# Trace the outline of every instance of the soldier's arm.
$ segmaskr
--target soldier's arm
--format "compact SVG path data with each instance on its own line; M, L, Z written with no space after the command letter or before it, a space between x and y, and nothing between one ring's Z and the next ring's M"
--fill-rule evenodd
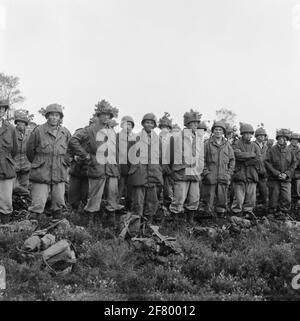
M273 175L277 177L280 173L280 171L279 171L273 167L272 162L272 156L271 149L269 149L267 153L266 158L264 162L266 169L268 169Z
M204 143L204 166L202 174L203 178L207 173L208 175L209 170L208 169L207 158L208 160L207 156L208 150L208 141Z
M69 131L67 133L67 151L64 158L65 163L66 163L69 167L73 158L72 152L71 151L69 147L69 143L71 138L71 135Z
M298 164L298 161L296 156L295 153L292 153L292 161L290 165L285 173L286 174L288 178L292 178L292 177L294 174L294 172Z
M37 147L39 142L37 141L39 140L37 132L37 126L31 133L27 142L26 147L26 155L29 161L32 163L34 159L36 151L36 147Z
M78 156L83 159L88 159L89 157L89 153L82 147L82 143L88 140L88 133L87 129L84 128L84 129L77 131L70 139L68 147L73 153L73 154Z
M256 153L246 152L241 151L239 147L237 142L235 142L232 146L236 160L243 161L244 161L255 158L256 157Z
M228 145L229 149L229 160L228 171L230 175L232 175L234 171L235 165L235 155L232 147L229 143Z
M13 145L12 147L12 151L11 153L13 159L17 154L18 152L18 142L16 129L14 129L12 135L13 135L12 140Z

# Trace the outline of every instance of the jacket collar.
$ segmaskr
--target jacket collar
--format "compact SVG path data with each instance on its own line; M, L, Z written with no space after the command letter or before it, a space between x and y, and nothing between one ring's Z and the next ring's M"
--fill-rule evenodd
M265 146L265 144L263 143L264 142L260 143L256 140L253 142L260 147L262 150Z
M210 142L216 146L221 146L225 144L227 142L225 138L223 137L222 136L221 144L218 144L215 137L213 135L210 139Z
M280 147L278 143L276 145L278 150L283 153L287 151L288 147L287 149L287 145L286 145L282 147Z
M7 120L3 119L2 126L0 128L0 135L6 131L10 124L9 124Z
M63 134L65 135L66 133L65 128L62 126L58 126L57 129L57 137L55 138L57 138L62 135L59 134ZM53 136L53 131L51 127L49 126L47 122L44 124L44 128L45 132L46 132Z

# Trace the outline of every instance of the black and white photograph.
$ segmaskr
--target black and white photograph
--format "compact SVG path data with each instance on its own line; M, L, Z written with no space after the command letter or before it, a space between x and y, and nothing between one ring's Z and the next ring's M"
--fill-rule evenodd
M174 317L200 319L198 303L228 301L300 301L300 0L4 0L0 0L0 306L8 301L99 301L98 316L136 319Z

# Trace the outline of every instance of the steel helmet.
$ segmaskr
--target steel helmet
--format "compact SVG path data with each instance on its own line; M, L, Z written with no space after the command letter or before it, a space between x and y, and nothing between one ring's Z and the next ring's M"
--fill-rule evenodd
M291 141L292 139L300 141L300 135L297 133L292 133L290 137Z
M257 128L255 132L255 137L260 136L260 135L267 136L267 134L264 128L260 127L261 128Z
M219 127L223 129L224 135L226 135L226 124L222 121L215 121L211 129L211 132L213 132L216 127Z
M121 121L121 125L126 122L131 122L132 124L132 128L134 128L135 124L133 118L130 116L126 116L122 117Z
M165 112L163 117L159 119L159 124L158 126L161 130L162 126L170 127L168 128L172 129L172 119L168 118L170 117L170 114L167 112Z
M276 139L278 139L280 137L286 137L288 141L290 139L291 135L291 134L290 130L286 129L280 129L276 131Z
M240 134L242 135L244 133L250 133L254 134L254 130L252 126L252 125L245 123L241 123L240 128Z
M47 118L49 113L54 112L59 113L61 116L62 119L64 117L63 110L62 106L58 104L51 104L46 107L45 116Z
M149 120L154 121L154 128L157 127L157 120L156 116L152 113L148 113L146 114L145 114L141 122L142 126L144 122L144 121Z
M96 104L95 107L95 114L97 117L101 114L105 114L104 113L110 114L111 118L115 117L116 118L118 117L119 109L115 107L112 107L107 101L103 100L102 100Z
M194 111L192 108L190 111L185 113L183 117L184 117L184 126L187 126L189 123L194 121L198 122L202 121L201 120L202 113L201 115L198 111Z
M25 123L27 126L29 122L28 115L28 111L23 109L18 109L20 110L16 110L14 114L14 121L15 125L18 121L21 121Z
M200 121L200 122L197 128L200 129L204 129L202 130L207 131L207 126L205 122L204 121Z
M9 105L9 100L7 99L0 99L0 107L5 107L5 111L7 111L8 108L9 110L10 103Z
M172 128L172 132L175 131L181 131L181 128L180 127L177 123L173 125Z

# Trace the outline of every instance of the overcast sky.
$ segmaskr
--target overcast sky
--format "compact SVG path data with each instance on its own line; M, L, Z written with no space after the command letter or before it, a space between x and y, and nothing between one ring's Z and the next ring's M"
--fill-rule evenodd
M165 110L170 113L174 121L182 125L183 113L191 108L198 109L203 115L203 119L214 119L216 109L223 107L231 109L237 113L239 121L249 122L255 127L262 121L272 137L276 127L287 127L300 133L300 83L299 79L300 63L300 0L119 0L0 0L0 71L21 77L21 89L26 98L24 106L34 113L42 107L57 102L65 106L65 126L72 131L87 124L97 102L104 98L120 110L119 119L126 114L132 115L138 125L144 113L153 112L159 119ZM42 117L36 116L35 121L42 122Z

